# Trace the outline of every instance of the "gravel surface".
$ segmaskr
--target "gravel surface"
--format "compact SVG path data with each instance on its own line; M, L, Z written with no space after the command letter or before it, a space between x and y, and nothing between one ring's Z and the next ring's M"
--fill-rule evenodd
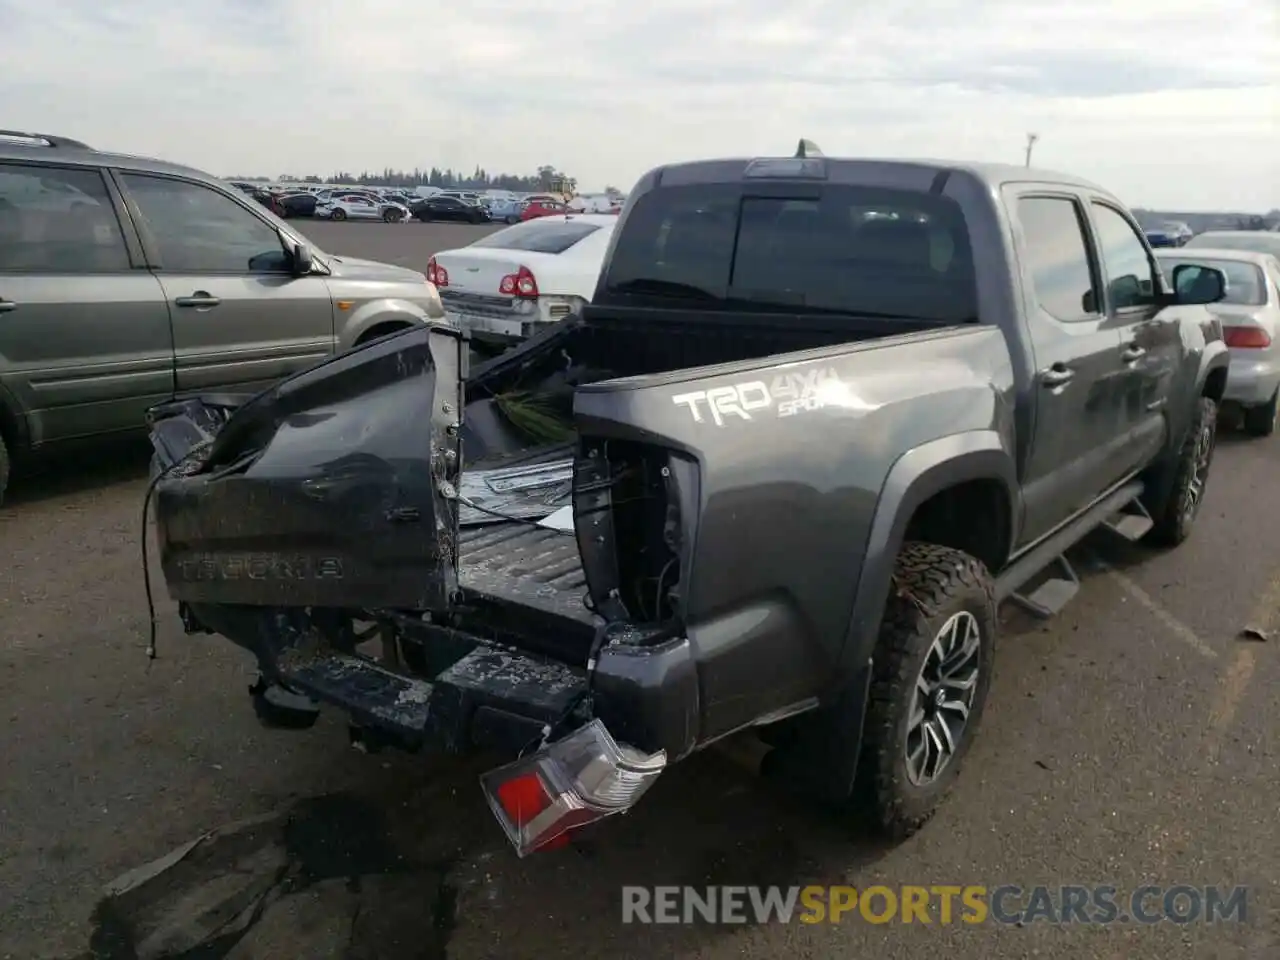
M248 938L216 941L199 957L552 958L922 957L937 952L956 960L1044 958L1260 958L1280 955L1276 784L1280 774L1280 522L1265 505L1280 463L1280 445L1224 433L1196 534L1182 548L1162 555L1094 536L1077 553L1085 584L1065 613L1044 625L1007 610L991 702L955 793L923 833L892 850L877 846L859 828L766 789L734 749L709 751L666 774L637 810L562 852L517 860L489 816L475 780L484 758L466 764L350 751L340 717L328 716L309 733L269 732L256 725L245 691L253 676L249 660L217 637L183 637L169 602L160 602L159 659L149 666L138 538L147 455L137 444L19 481L0 515L0 722L0 958L183 956L193 928L255 882L276 892ZM1250 885L1247 923L1069 926L872 924L851 914L842 924L632 928L621 923L621 885L660 884L1000 884ZM303 228L323 250L417 265L436 249L463 244L481 231L448 225L314 224ZM114 912L99 904L104 883L215 829L224 831ZM1237 638L1245 626L1277 631L1267 643Z

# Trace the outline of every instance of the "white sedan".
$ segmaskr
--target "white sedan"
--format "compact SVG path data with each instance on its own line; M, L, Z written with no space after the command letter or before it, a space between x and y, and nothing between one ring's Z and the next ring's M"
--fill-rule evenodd
M373 197L369 195L352 194L334 196L317 204L314 214L316 218L329 219L337 221L351 219L376 219L388 222L408 222L411 215L410 209L402 204Z
M514 225L489 235L465 247L438 253L428 261L427 278L437 286L447 315L476 339L505 345L518 342L581 309L593 296L617 215L571 215L542 217Z
M1227 279L1227 291L1222 301L1208 305L1222 323L1224 339L1230 350L1231 358L1224 401L1239 405L1243 409L1245 430L1256 437L1273 434L1280 419L1280 260L1270 254L1242 249L1183 247L1175 249L1157 249L1156 255L1166 276L1171 276L1176 267L1183 264L1207 265L1222 271Z

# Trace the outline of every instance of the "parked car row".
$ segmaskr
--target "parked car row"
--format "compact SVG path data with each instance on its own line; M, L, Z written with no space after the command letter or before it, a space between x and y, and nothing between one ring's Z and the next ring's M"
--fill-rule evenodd
M244 182L234 182L235 186L283 218L308 217L336 220L380 220L391 223L410 220L476 223L499 222L511 224L546 216L562 215L569 212L620 213L622 202L613 198L581 197L569 202L550 194L536 194L521 198L488 196L466 190L442 190L427 196L376 188L300 188L289 190Z

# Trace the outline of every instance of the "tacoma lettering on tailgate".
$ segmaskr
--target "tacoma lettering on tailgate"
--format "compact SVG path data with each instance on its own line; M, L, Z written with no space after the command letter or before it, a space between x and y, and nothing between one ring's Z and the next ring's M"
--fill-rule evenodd
M258 555L224 556L179 561L178 568L183 579L189 581L239 580L243 579L292 581L309 580L343 579L342 558L329 557L286 556L259 554Z

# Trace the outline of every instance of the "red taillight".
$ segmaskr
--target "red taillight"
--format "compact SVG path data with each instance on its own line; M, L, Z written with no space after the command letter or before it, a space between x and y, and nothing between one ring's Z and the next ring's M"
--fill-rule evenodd
M442 266L438 265L434 256L429 259L427 269L427 277L430 282L438 287L446 287L449 283L447 270Z
M548 744L536 753L484 774L481 779L487 801L519 856L564 845L572 832L587 824L631 809L667 765L664 751L648 754L616 742L597 718L561 740Z
M516 273L503 276L500 282L499 291L504 295L531 299L539 297L539 293L536 279L531 271L525 266L521 265Z
M539 774L535 771L502 783L495 791L495 796L513 826L522 831L526 829L551 808L556 799L548 792ZM554 849L569 844L571 834L567 831L536 844L534 849L539 852Z
M1224 340L1227 346L1235 348L1253 348L1257 349L1269 347L1272 342L1271 338L1265 330L1257 327L1242 327L1226 326L1224 330Z

